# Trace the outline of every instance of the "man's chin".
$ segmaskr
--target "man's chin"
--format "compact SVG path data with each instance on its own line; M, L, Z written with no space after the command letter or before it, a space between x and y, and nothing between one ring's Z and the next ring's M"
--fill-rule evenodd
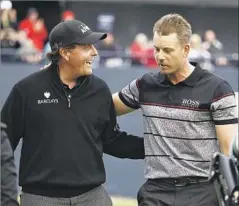
M167 75L172 73L172 72L168 70L164 70L160 68L160 70L159 68L160 73Z
M86 71L85 69L84 76L88 76L92 74L93 73L92 69L87 69Z

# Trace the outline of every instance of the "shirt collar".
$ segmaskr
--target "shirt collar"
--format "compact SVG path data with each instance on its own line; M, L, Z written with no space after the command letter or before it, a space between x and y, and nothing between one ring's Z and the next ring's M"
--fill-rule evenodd
M85 76L81 76L77 78L76 81L76 85L73 87L75 88L81 85L81 84L86 77ZM59 73L59 67L57 67L57 70L58 76L61 82L64 87L69 88L68 85L65 84L61 81Z
M49 69L52 75L54 83L55 82L58 86L60 86L61 89L63 84L64 87L64 85L59 76L58 67L59 66L55 64L51 64L49 67ZM77 83L75 87L73 88L80 86L82 82L83 82L86 77L84 76L85 77L81 76L83 77L78 77L77 79ZM67 84L66 86L68 87Z
M192 86L193 87L198 81L202 76L204 74L204 70L202 69L198 63L194 62L190 62L194 67L195 65L195 68L193 72L192 71L191 75L181 82L180 83L180 84L184 84L190 86ZM159 79L160 83L168 84L172 84L168 79L166 75L159 75Z
M76 81L76 85L73 87L75 88L81 85L81 84L84 80L86 77L84 76L82 77L78 77ZM67 85L62 82L62 84L65 85L63 86L68 88L68 85Z

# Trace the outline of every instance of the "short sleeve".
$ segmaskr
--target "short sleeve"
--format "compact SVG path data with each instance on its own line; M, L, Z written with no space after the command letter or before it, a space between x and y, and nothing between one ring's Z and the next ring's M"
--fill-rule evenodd
M136 109L140 108L139 99L139 93L140 83L140 79L135 79L135 80L130 83L130 84L125 87L119 92L119 96L122 102L126 105L131 108Z
M218 85L214 93L213 99L211 105L211 110L213 119L216 125L221 125L238 123L238 115L236 97L234 92L230 85L225 81Z

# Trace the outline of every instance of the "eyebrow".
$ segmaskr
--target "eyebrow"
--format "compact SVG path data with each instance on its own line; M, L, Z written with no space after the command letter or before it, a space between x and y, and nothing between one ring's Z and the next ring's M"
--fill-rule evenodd
M161 49L167 49L172 50L174 49L169 47L165 47ZM160 49L160 48L154 45L155 50L156 49Z

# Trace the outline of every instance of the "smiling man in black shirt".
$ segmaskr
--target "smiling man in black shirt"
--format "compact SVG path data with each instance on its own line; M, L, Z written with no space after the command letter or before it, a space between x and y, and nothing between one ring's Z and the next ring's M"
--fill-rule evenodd
M52 62L48 67L25 78L14 86L1 112L2 121L8 125L7 131L14 150L18 144L19 140L23 138L20 166L20 183L22 187L21 204L25 206L31 205L40 206L71 206L112 206L112 201L101 185L105 182L105 170L102 157L103 152L120 158L144 159L144 150L143 139L120 131L117 125L115 111L110 90L104 81L92 74L92 64L97 52L93 44L100 40L106 38L106 34L91 31L89 27L82 22L75 20L70 20L57 24L51 32L49 38L52 52L48 55Z

